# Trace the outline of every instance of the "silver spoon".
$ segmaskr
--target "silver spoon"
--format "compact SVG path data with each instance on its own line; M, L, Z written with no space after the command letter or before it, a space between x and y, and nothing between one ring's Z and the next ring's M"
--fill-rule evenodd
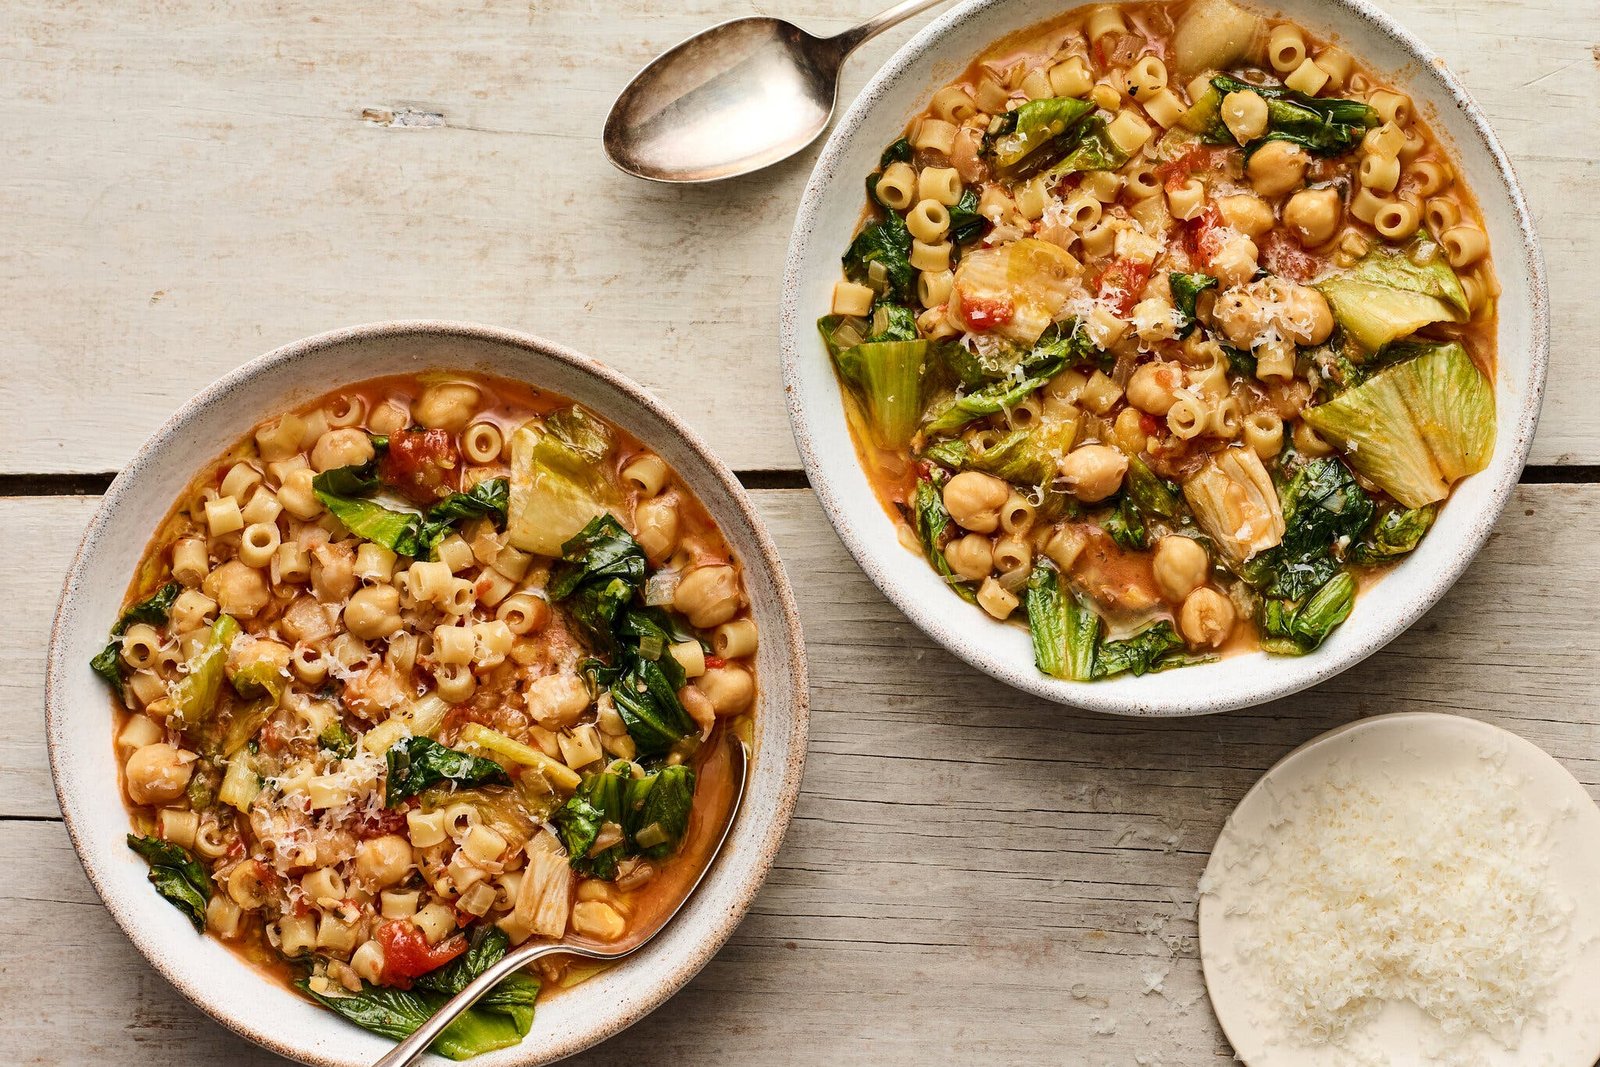
M373 1067L406 1067L419 1057L449 1024L508 975L545 956L563 954L605 961L617 961L638 952L668 925L691 899L713 866L736 820L746 788L747 749L742 741L733 738L730 744L731 773L736 784L725 825L703 869L678 904L644 935L622 946L605 946L572 942L547 942L525 945L509 952L442 1006L430 1019L378 1061Z
M910 17L947 0L906 0L873 18L832 38L818 38L787 22L769 17L748 17L725 22L693 36L648 64L619 94L606 121L602 143L609 158L620 170L646 179L678 183L709 182L749 173L790 157L815 139L826 127L835 106L840 69L845 58L863 42Z

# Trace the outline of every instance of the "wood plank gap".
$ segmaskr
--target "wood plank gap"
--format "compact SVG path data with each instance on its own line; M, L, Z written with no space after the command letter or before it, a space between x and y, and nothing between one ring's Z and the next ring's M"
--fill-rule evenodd
M45 496L102 496L115 477L115 471L77 474L0 474L0 497Z
M1521 484L1581 484L1600 483L1600 465L1532 465L1526 466L1520 479Z

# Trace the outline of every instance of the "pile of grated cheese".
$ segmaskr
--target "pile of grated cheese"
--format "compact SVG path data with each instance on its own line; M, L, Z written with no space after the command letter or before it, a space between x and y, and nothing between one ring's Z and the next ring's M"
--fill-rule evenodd
M1542 1002L1566 969L1573 904L1550 888L1548 827L1530 819L1515 788L1486 765L1481 774L1379 782L1376 789L1345 769L1278 799L1280 816L1266 832L1241 841L1243 862L1201 880L1201 894L1217 892L1225 881L1232 914L1246 917L1236 951L1261 986L1251 991L1300 1044L1338 1045L1391 1001L1411 1001L1454 1040L1480 1033L1509 1050L1517 1047L1524 1025L1540 1017Z

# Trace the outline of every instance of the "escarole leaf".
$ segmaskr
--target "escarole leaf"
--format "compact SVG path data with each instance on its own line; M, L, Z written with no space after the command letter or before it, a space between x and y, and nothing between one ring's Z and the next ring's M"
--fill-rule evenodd
M173 604L183 588L180 583L168 582L150 596L127 609L110 631L113 640L91 659L90 664L92 670L110 685L120 698L123 693L123 682L120 666L121 641L115 639L121 637L129 627L141 623L156 626L165 624Z
M375 491L380 485L374 473L375 464L337 468L316 475L311 483L316 496L326 509L355 535L408 558L427 560L434 558L438 543L448 534L454 521L483 514L494 518L498 527L503 525L506 490L505 479L492 479L478 484L470 493L455 493L433 506L427 514L391 508L361 495Z
M990 223L979 211L980 197L972 187L968 186L963 191L957 203L950 208L950 238L957 247L970 243L982 237L988 230Z
M1013 407L1032 394L1065 366L1064 360L1052 359L1031 372L1030 376L1019 381L1002 380L965 394L959 394L949 398L932 409L923 427L926 433L937 436L951 434L975 420Z
M1351 547L1348 557L1354 563L1368 565L1387 563L1399 559L1413 551L1431 526L1437 514L1437 504L1415 509L1388 508L1379 515L1366 535Z
M1269 140L1287 140L1318 156L1335 156L1351 151L1359 144L1367 130L1379 125L1381 119L1377 112L1365 103L1347 99L1312 97L1281 86L1253 85L1225 75L1214 76L1211 83L1221 99L1231 92L1251 91L1264 98L1268 108L1268 124L1266 133L1246 146L1247 155Z
M1361 384L1346 390L1328 402L1305 410L1304 419L1319 435L1339 449L1352 468L1408 508L1420 508L1446 498L1454 481L1485 469L1494 447L1496 420L1493 388L1459 342L1419 347L1419 354L1381 370Z
M612 515L597 516L561 546L561 562L553 569L548 592L552 600L562 604L588 646L609 653L617 651L616 629L625 609L633 600L646 575L647 563L643 550Z
M941 440L924 451L923 457L955 471L971 470L989 474L1016 485L1026 487L1038 486L1054 476L1057 469L1056 461L1040 445L1035 434L1027 430L1015 430L985 448L980 449L958 439Z
M206 907L211 895L213 883L204 866L182 847L158 838L141 836L129 833L126 839L128 846L150 864L149 879L159 893L187 916L197 931L204 932Z
M870 342L903 341L914 341L918 339L916 316L909 308L886 301L879 301L874 307L869 323L870 332L866 340Z
M888 144L880 158L880 169L883 169L896 162L909 162L914 154L908 138L902 137Z
M489 517L498 529L505 529L509 496L509 481L505 478L493 478L477 483L469 492L452 494L431 507L428 513L429 521L437 523L452 523L465 519L479 517Z
M445 966L415 979L414 987L448 997L455 995L504 957L510 946L509 936L495 926L480 926L470 934L468 950ZM520 1037L525 1036L533 1023L535 1004L542 985L538 979L520 971L507 976L474 1004L473 1011L502 1014L510 1018Z
M1355 579L1347 572L1340 572L1332 577L1301 605L1282 599L1268 599L1263 601L1257 620L1263 649L1270 652L1292 655L1303 654L1316 649L1335 628L1347 618L1353 607L1356 589Z
M1466 322L1471 311L1463 288L1442 250L1425 231L1421 230L1404 246L1391 246L1379 241L1355 266L1314 284L1328 301L1334 316L1348 338L1369 354L1430 324L1438 322Z
M929 343L925 340L866 341L838 354L835 360L842 377L853 386L865 410L869 429L876 442L886 448L903 448L911 439L923 414L923 389L928 360Z
M626 763L620 763L585 777L579 789L553 817L558 835L566 850L570 867L579 873L604 879L615 878L617 865L626 853L622 837L599 851L595 846L603 828L609 823L622 831L626 817L625 800L631 776Z
M510 778L501 765L493 761L448 748L426 737L412 736L397 741L386 753L387 768L385 804L392 807L438 783L448 781L460 786L510 785Z
M1216 278L1206 274L1171 272L1168 277L1174 307L1178 310L1183 319L1178 336L1181 338L1189 336L1196 324L1196 303L1200 293L1218 284Z
M663 754L677 741L695 731L695 727L676 694L683 680L668 674L681 674L681 669L670 655L657 660L633 658L609 689L618 712L642 756Z
M1376 510L1373 500L1357 483L1343 463L1331 457L1312 460L1299 469L1282 496L1285 530L1281 544L1262 554L1242 568L1242 576L1260 588L1266 596L1297 601L1324 584L1342 569L1334 554L1335 543L1342 539L1353 540L1367 528Z
M612 447L612 431L585 409L576 405L547 416L542 427L530 423L518 429L512 438L512 468L507 500L507 527L510 543L517 548L547 556L560 556L563 544L584 528L589 522L620 505L621 493L608 460Z
M1026 610L1037 665L1044 674L1065 680L1086 681L1093 679L1100 625L1098 616L1075 595L1054 563L1042 558L1034 566L1027 585Z
M220 615L212 625L207 641L186 663L185 672L173 691L174 713L185 728L193 727L208 719L215 710L224 678L228 651L241 631L237 621L228 615Z
M1161 621L1126 639L1101 642L1096 651L1093 676L1097 679L1126 674L1138 675L1210 661L1216 657L1183 655L1185 644L1170 622Z
M944 505L940 489L931 479L924 477L918 479L911 506L912 524L929 562L935 570L956 593L969 602L975 602L975 595L967 583L956 574L945 556L943 550L952 521Z
M1029 101L1006 113L985 139L983 151L1000 171L1014 175L1025 169L1023 164L1040 162L1042 157L1053 153L1040 151L1049 146L1093 111L1095 106L1091 101L1073 98L1048 98Z
M694 796L695 774L686 764L663 768L652 774L627 782L625 831L637 854L654 859L663 858L676 850L687 829Z
M943 363L965 388L974 389L1003 380L1034 376L1058 366L1072 366L1098 363L1102 354L1085 331L1078 330L1074 320L1048 325L1031 347L1002 341L992 344L970 348L961 344L941 345L939 352Z
M334 468L320 473L313 480L315 487L336 496L347 497L362 497L376 491L382 484L377 474L378 462L375 458L364 464Z
M1048 184L1074 173L1118 169L1129 159L1128 155L1109 137L1107 120L1097 115L1082 123L1074 133L1075 144L1068 153L1044 171L1044 179Z
M645 580L646 558L641 547L613 516L607 514L592 519L583 529L562 545L560 563L553 569L547 591L551 598L558 601L565 600L585 582L619 579L631 586L638 586Z
M896 211L888 210L881 221L870 223L857 234L843 257L844 270L851 279L886 292L901 303L909 304L914 292L916 273L909 261L912 239L903 219ZM875 278L872 266L879 263L880 278Z

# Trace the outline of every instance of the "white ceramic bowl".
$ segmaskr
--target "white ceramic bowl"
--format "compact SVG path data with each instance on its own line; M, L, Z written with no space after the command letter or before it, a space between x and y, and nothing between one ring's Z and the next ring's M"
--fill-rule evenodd
M1018 689L1058 702L1109 713L1170 717L1217 712L1266 702L1323 681L1381 648L1425 613L1460 575L1487 538L1524 465L1537 420L1548 356L1548 312L1543 263L1528 206L1508 160L1477 105L1439 57L1375 6L1362 0L1292 0L1247 6L1279 13L1339 43L1375 69L1395 75L1455 151L1462 176L1480 201L1503 291L1499 306L1498 437L1489 469L1461 483L1417 551L1357 602L1352 616L1313 654L1292 659L1256 653L1169 672L1084 683L1055 680L1037 671L1026 629L997 623L952 595L922 557L901 546L859 463L846 424L840 391L814 323L827 310L844 252L864 205L863 178L875 168L879 155L937 90L992 43L1077 5L1042 5L1032 0L968 0L926 27L893 56L839 121L821 153L805 190L788 250L781 311L781 350L791 424L812 485L841 538L874 583L918 626L955 655Z
M180 493L202 466L262 419L347 382L436 367L475 370L526 381L583 403L662 454L702 501L743 563L755 618L761 630L756 749L743 811L713 870L685 911L643 952L586 983L541 1002L533 1028L519 1046L476 1058L481 1067L551 1063L613 1035L660 1005L705 965L735 929L768 872L789 820L800 783L807 730L808 691L805 652L793 597L774 548L741 485L689 428L645 392L613 370L559 346L520 334L466 324L400 322L349 328L300 341L247 363L189 401L149 440L108 489L69 571L52 633L46 693L49 750L58 799L78 855L110 913L153 966L204 1011L231 1029L282 1055L325 1067L366 1067L393 1043L357 1028L264 976L211 937L203 937L146 882L147 865L124 845L130 822L120 795L107 692L87 664L104 641L145 544Z

